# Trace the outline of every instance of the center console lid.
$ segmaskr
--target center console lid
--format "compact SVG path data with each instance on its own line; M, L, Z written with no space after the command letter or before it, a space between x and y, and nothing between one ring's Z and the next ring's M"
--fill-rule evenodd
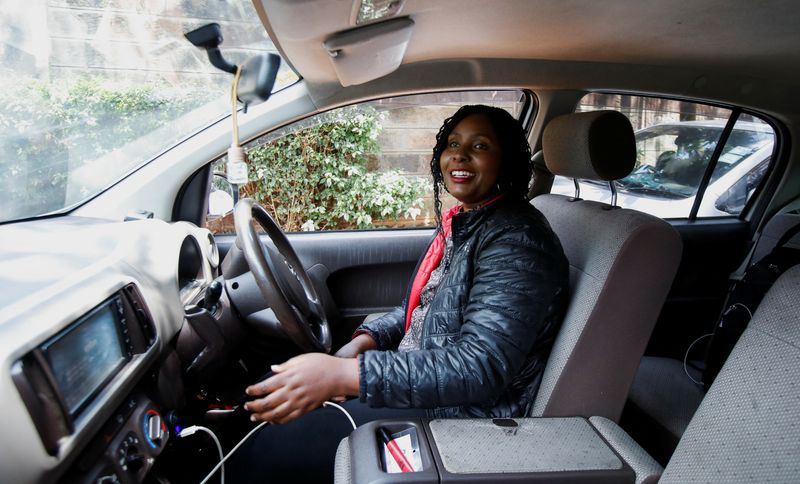
M642 463L625 460L632 454L620 446L637 444L631 440L622 444L607 431L616 425L606 419L562 418L477 419L442 419L382 420L368 423L355 430L348 439L343 440L337 458L337 484L351 483L476 483L499 482L572 482L601 483L640 482ZM408 456L416 465L415 472L393 473L387 467L388 454L383 442L381 429L392 435L414 435L415 447ZM646 462L654 476L660 475L660 467L654 462Z

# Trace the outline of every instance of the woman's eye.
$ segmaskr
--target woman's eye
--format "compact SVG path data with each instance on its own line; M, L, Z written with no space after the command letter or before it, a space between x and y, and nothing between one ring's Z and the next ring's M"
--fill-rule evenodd
M448 145L450 148L454 148L458 147L458 143L455 141L450 141Z
M485 150L489 148L488 147L486 144L483 143L479 143L474 145L474 148L481 150Z

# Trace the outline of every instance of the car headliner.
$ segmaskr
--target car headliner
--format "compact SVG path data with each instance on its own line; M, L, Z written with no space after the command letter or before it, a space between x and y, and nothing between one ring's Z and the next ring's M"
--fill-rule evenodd
M489 84L510 78L529 79L533 86L592 89L624 89L718 100L769 111L777 117L788 111L796 112L800 100L791 94L800 81L800 33L797 2L790 0L731 2L724 0L620 0L599 2L595 0L436 0L406 0L398 16L409 16L416 24L400 70L370 84L414 90L435 88L431 76L440 84ZM359 1L323 0L255 0L256 7L279 50L308 83L310 92L323 105L334 92L332 102L350 98L368 97L376 86L365 85L342 89L323 43L334 33L355 28L353 9ZM461 68L435 68L440 60L502 59L506 62L471 63ZM423 68L407 69L425 62Z
M361 0L254 0L256 10L279 51L304 79L308 95L318 110L394 95L467 88L528 88L537 93L543 116L537 116L532 127L531 146L538 150L543 127L553 116L572 110L584 91L649 94L737 106L770 116L787 127L777 158L788 165L767 211L773 211L800 194L800 165L789 139L800 138L800 98L795 91L800 82L800 33L800 4L793 0L734 2L723 0L606 0L406 0L397 16L409 16L416 23L399 70L364 84L342 87L323 43L336 33L355 28L354 17Z

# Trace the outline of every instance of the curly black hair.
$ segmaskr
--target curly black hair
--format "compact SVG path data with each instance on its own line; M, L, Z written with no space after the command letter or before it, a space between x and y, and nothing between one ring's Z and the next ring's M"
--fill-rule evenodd
M464 105L454 115L446 119L437 134L432 158L430 164L434 185L435 210L437 225L441 226L441 204L440 195L442 187L446 189L440 165L440 158L448 144L448 138L455 126L468 116L478 114L485 116L489 121L498 139L502 154L500 170L498 176L498 185L500 192L511 198L526 199L533 170L533 165L531 151L526 134L520 122L505 110L495 107L484 105Z

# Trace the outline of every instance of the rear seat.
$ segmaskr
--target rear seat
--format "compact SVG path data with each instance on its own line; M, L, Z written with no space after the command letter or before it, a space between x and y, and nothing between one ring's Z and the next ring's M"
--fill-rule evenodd
M663 483L716 482L800 482L800 360L800 264L786 271L768 292L730 356L691 420L659 480ZM636 483L654 482L659 479L660 467L611 420L593 417L590 421L634 471ZM351 482L352 468L365 463L347 452L348 443L346 438L340 447L340 454L337 458L337 483ZM508 474L495 474L492 482L514 481L513 470ZM413 474L407 479L395 474L391 482L412 482Z
M800 348L800 266L795 266L784 273L769 291L689 424L667 466L660 482L794 482L800 480Z
M705 380L703 374L690 365L685 366L683 361L671 358L657 357L643 357L631 387L624 413L623 426L634 429L633 437L643 444L653 457L661 463L668 461L706 393L703 385L697 383ZM785 243L786 247L800 249L800 235L791 236L796 227L800 225L800 215L796 209L776 215L766 226L753 256L752 261L759 261L779 245L785 236L790 239ZM703 354L703 344L697 344L693 350L691 355L698 356ZM696 343L708 343L710 339L705 339Z

